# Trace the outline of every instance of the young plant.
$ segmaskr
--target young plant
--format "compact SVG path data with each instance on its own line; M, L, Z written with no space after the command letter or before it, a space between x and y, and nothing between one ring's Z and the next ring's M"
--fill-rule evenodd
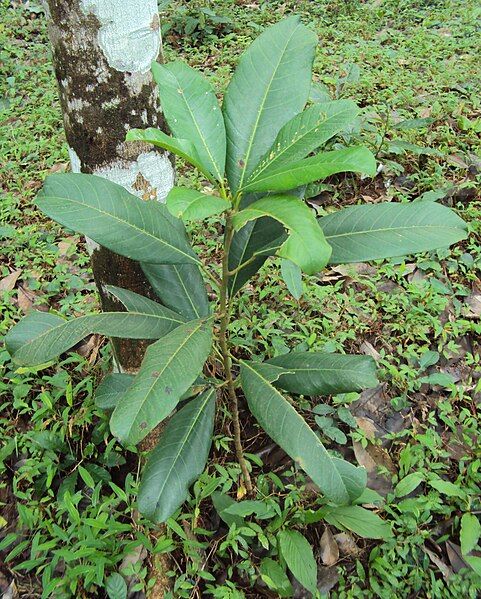
M357 391L376 384L375 365L370 357L297 351L262 362L254 358L243 361L229 339L229 324L236 307L236 296L270 256L281 257L284 275L294 287L300 271L313 276L328 265L387 258L447 246L467 237L465 224L452 210L432 202L407 204L389 203L351 206L318 219L302 198L306 186L336 173L351 172L376 175L375 157L365 147L347 147L318 153L319 148L350 125L360 112L350 100L319 102L303 110L309 97L316 36L292 16L267 29L244 53L227 89L221 109L210 85L200 74L181 62L153 66L163 111L173 136L154 129L129 131L127 139L143 141L171 151L198 169L217 191L210 195L177 186L169 193L166 204L144 201L104 178L83 174L49 175L37 200L40 209L63 225L124 256L140 262L144 272L159 298L159 303L115 286L107 289L125 308L125 312L90 314L68 321L53 313L31 312L8 333L6 346L20 364L42 364L66 351L91 332L114 337L152 340L138 374L114 373L106 376L97 391L97 403L110 412L110 431L126 447L136 446L161 422L168 419L156 448L151 451L142 476L138 500L140 512L157 522L165 521L185 501L189 486L205 468L212 440L216 403L227 399L233 425L236 452L248 494L254 489L243 452L237 400L242 392L258 424L306 472L332 506L353 504L366 487L366 471L328 452L296 408L296 395L315 396ZM224 226L221 265L203 264L189 243L183 221L194 221L217 215ZM218 298L209 303L203 274Z

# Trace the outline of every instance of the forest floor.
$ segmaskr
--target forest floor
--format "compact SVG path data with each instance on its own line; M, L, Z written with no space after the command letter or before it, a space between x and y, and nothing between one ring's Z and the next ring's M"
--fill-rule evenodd
M385 498L377 512L393 526L393 538L373 542L331 526L334 546L321 543L325 522L306 523L317 506L308 481L246 421L244 438L259 488L268 479L278 487L267 499L273 511L264 519L246 516L239 527L229 529L212 506L213 491L235 494L239 478L230 432L222 420L215 427L214 460L196 484L191 496L161 536L135 509L138 471L127 467L121 448L109 435L106 417L93 404L93 388L109 368L110 350L104 338L93 335L61 360L39 368L18 368L0 345L0 596L19 597L106 597L105 580L120 569L129 582L129 597L141 597L154 583L149 574L156 555L172 553L176 597L256 598L273 596L259 570L264 544L272 543L275 516L305 532L319 561L319 591L335 598L478 597L481 589L481 551L469 566L460 550L460 523L463 513L481 513L481 424L480 279L481 80L479 49L481 8L475 0L267 1L172 2L162 15L166 59L180 57L207 75L219 91L223 90L242 50L267 25L295 11L317 32L320 41L314 68L317 94L354 99L362 108L362 124L351 136L374 149L383 168L373 181L349 176L332 182L315 200L319 210L365 201L439 201L454 208L469 223L470 237L455 247L411 258L330 268L323 277L304 280L304 296L297 302L282 283L275 261L264 267L244 292L230 333L242 351L272 357L299 343L314 350L363 352L376 358L382 383L368 392L324 398L335 431L325 442L351 455L369 470L369 485ZM36 211L33 201L47 173L67 171L69 164L43 16L32 1L22 7L0 0L0 226L2 231L0 277L1 336L31 308L75 316L99 308L87 256L81 238L60 228ZM213 250L217 241L215 227L190 231L195 242ZM180 181L201 187L203 183L180 165ZM304 597L304 591L292 580L294 597Z

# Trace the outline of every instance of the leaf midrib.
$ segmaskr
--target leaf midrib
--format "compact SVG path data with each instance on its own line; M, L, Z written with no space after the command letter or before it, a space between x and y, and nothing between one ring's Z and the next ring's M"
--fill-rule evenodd
M95 314L89 314L78 317L72 320L67 320L43 332L39 335L24 343L18 351L28 348L33 344L40 342L46 336L55 331L67 326L72 323L77 323L80 321L93 317L97 317L101 318L105 316L116 315L122 314L123 316L136 315L146 317L157 318L160 320L164 320L174 322L179 322L180 326L186 322L182 320L176 320L175 318L159 315L134 311L129 311L127 312L106 312Z
M184 284L183 278L180 274L176 265L173 265L174 270L180 283L191 306L196 316L200 318L201 316L193 300L190 295L189 291Z
M117 221L131 228L140 233L152 238L157 242L159 242L188 258L190 264L192 262L199 264L200 260L191 256L175 246L174 246L163 239L154 235L148 231L137 226L128 221L122 219L117 216L86 203L64 197L50 195L44 197L43 201L47 202L50 200L64 201L66 200L83 208L90 209L95 211L102 215ZM43 202L41 198L39 202ZM169 222L167 226L171 226Z
M273 82L283 58L291 41L299 26L298 24L287 40L273 72L260 105L247 149L244 159L244 165L238 185L238 190L242 189L243 184L250 156L256 135L259 122L264 109L265 104Z
M324 454L325 459L331 463L331 468L335 473L339 482L339 486L343 489L345 496L349 498L349 494L343 478L333 462L330 454L309 426L298 412L291 405L273 385L272 383L261 374L249 365L247 361L242 361L242 365L246 367L272 389L282 400L286 402L287 406L293 410L295 417L301 420L316 438L316 441L321 450Z
M200 419L207 404L210 400L215 389L213 389L207 393L207 396L202 404L199 408L196 416L194 420L186 433L183 438L181 445L174 458L168 472L164 477L164 481L159 491L159 499L156 503L155 507L155 511L157 511L159 507L160 503L160 496L163 492L171 474L174 467L183 451L186 444L191 435L194 428Z
M392 232L417 229L440 229L463 230L463 228L450 225L435 224L437 225L427 224L421 225L415 225L399 227L393 227L385 228L387 227L372 229L367 229L359 231L354 231L343 233L331 235L325 235L326 240L335 238L348 236L359 235L370 233L388 232Z
M306 131L302 136L292 140L290 144L284 147L284 149L274 156L274 158L253 172L247 183L247 185L258 182L259 177L281 157L289 150L296 145L308 135L312 133L316 128L322 125L323 126L331 120L337 117L344 112L349 112L349 109L345 108L325 119ZM282 128L273 144L274 146L275 143L282 130ZM289 121L285 126L286 126L291 122ZM270 150L266 153L269 154ZM275 168L281 168L282 166ZM269 176L268 172L266 176Z
M186 107L190 115L196 129L207 153L215 170L216 177L219 182L223 180L223 179L216 161L214 159L211 152L209 147L200 129L196 119L185 96L183 87L181 83L176 75L174 75L177 84L178 84L181 91L181 95L184 101Z
M201 329L204 324L203 320L191 331L177 348L168 358L166 362L159 372L159 374L145 393L143 399L139 405L135 415L131 422L132 422L131 426L128 428L128 432L125 438L128 439L142 409L156 385L158 384L167 368L177 356L191 338ZM127 393L125 397L127 397Z
M259 176L251 181L248 181L244 189L250 191L256 191L254 187L265 183L282 175L294 175L298 172L302 172L307 168L312 168L324 166L331 167L335 164L337 169L340 162L341 166L339 168L344 169L347 161L348 171L341 170L336 172L359 172L352 169L350 165L354 162L358 155L353 151L361 149L360 147L355 147L344 149L331 151L336 153L341 152L348 155L348 159L341 157L341 160L335 156L329 156L328 160L321 160L328 153L322 153L311 157L301 159L291 164L284 164L275 168L272 172L264 173L263 177ZM322 179L330 175L320 175L317 180ZM345 150L352 150L352 155L351 153Z

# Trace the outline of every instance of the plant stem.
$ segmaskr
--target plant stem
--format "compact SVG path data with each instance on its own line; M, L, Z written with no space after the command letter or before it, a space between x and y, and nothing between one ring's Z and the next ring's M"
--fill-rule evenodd
M229 410L231 414L234 428L234 440L237 459L240 465L246 489L249 495L252 493L253 488L243 451L241 439L241 434L237 396L233 379L228 339L228 327L230 316L230 308L228 298L228 287L229 273L228 262L230 246L232 241L233 233L232 220L231 213L226 213L226 219L224 241L224 252L222 262L222 277L220 289L220 322L219 343L222 357L229 400Z

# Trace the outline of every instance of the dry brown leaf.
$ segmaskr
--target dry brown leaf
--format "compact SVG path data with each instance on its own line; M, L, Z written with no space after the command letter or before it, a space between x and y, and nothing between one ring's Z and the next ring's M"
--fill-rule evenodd
M28 312L31 308L33 304L33 297L31 293L27 292L24 288L20 286L17 292L17 299L16 301L18 306L24 314Z
M70 247L75 244L76 246L77 238L73 236L66 238L62 241L57 244L58 250L58 254L62 257L67 255Z
M372 196L366 195L361 195L362 199L367 203L376 203L380 201L382 199L380 198L373 198Z
M318 566L318 583L317 587L320 592L323 596L328 594L331 589L338 583L339 579L339 573L337 568L333 567L328 567Z
M356 556L361 553L361 549L356 543L353 536L349 533L345 532L342 532L333 536L338 546L340 553L345 556Z
M14 289L17 281L23 270L19 269L13 271L0 280L0 291L10 291Z
M453 575L453 570L446 564L433 552L428 549L423 545L422 549L428 556L432 563L436 565L439 569L443 576L446 580Z
M349 406L352 415L361 419L358 423L360 427L371 439L375 436L380 436L387 431L383 428L387 418L391 417L393 410L389 397L386 392L387 388L385 384L381 384L376 387L371 389L367 389L361 393L358 399Z
M379 472L380 467L386 468L393 473L395 472L395 467L390 457L386 451L380 447L370 444L365 448L358 442L353 442L353 448L356 459L358 463L366 468L368 482L367 486L371 489L377 492L384 497L393 490L391 476Z
M465 301L467 308L466 312L466 316L473 316L479 318L481 315L481 294L473 294L468 296Z
M320 556L323 564L327 566L331 566L335 564L339 559L339 548L330 529L326 526L323 534L320 541Z
M62 163L57 163L51 167L52 168L49 170L49 174L66 172L69 166L69 162L60 162Z
M331 270L348 278L352 278L358 275L365 275L370 276L377 273L377 269L371 265L363 262L353 263L345 265L340 265L332 266Z
M360 347L360 351L364 354L372 357L375 361L379 361L381 357L381 356L378 351L374 348L372 344L367 341L363 341L363 342Z
M376 437L380 434L380 431L373 420L370 418L360 416L355 418L359 428L364 434L367 439L371 441L374 441Z
M446 543L446 550L448 558L452 567L452 569L455 573L459 572L462 568L469 568L469 566L463 559L460 546L455 544L448 540Z
M446 157L447 162L464 169L468 169L468 165L466 163L463 158L462 159L459 155L455 155L451 154Z

